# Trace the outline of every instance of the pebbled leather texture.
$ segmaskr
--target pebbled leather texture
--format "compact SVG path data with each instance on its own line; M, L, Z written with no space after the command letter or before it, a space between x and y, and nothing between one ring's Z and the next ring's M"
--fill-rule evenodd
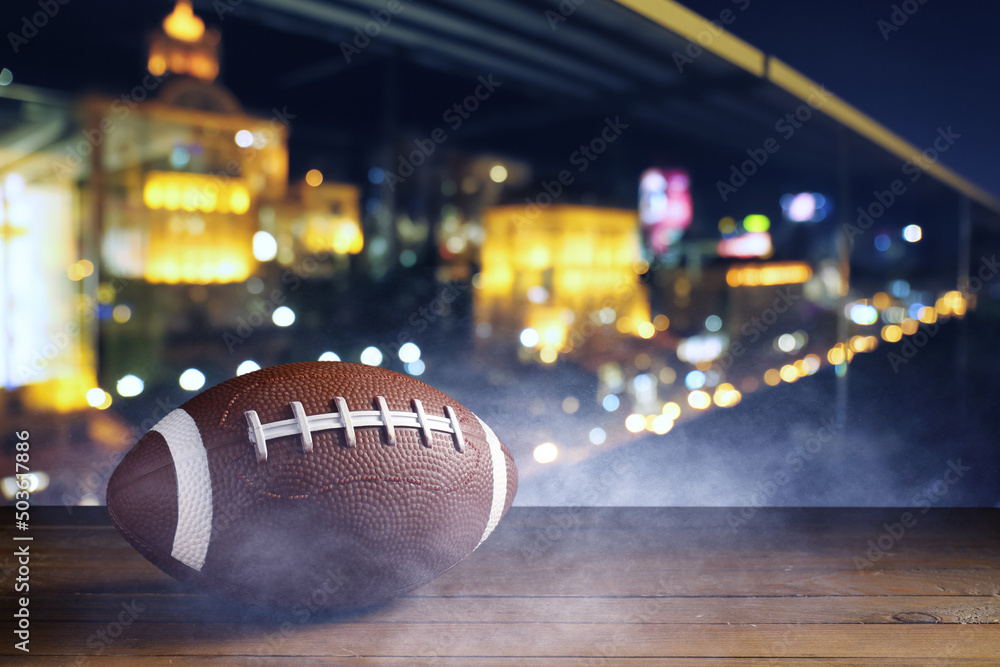
M162 433L153 428L127 454L110 479L107 497L112 520L124 537L159 568L199 589L269 608L330 609L370 605L404 593L433 579L471 553L487 533L496 489L502 495L503 514L510 506L517 488L517 471L508 449L500 444L506 469L506 487L497 479L486 434L478 418L458 402L414 378L380 368L341 362L303 362L267 368L231 379L196 396L180 407L199 429L209 469L210 494L191 488L188 462L176 463ZM349 447L343 428L312 432L313 451L305 453L300 435L267 439L268 460L258 463L244 413L254 409L263 424L294 418L291 402L301 403L307 416L338 412L335 397L344 397L350 411L378 410L380 395L391 411L413 411L413 399L418 399L427 415L446 416L445 405L456 410L465 446L460 453L451 434L434 431L430 448L420 428L395 426L396 445L388 444L385 427L358 427L355 446ZM208 547L199 569L197 559L185 563L171 556L176 541L192 544L208 538ZM210 521L198 513L198 520L179 519L179 492L189 499L188 512L211 510Z

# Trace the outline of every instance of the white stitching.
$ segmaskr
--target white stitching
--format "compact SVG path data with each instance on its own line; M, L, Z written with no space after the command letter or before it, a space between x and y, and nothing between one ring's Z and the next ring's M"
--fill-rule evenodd
M250 440L256 444L256 455L258 462L265 462L267 459L266 438L258 414L253 410L245 411L245 416L250 426Z
M307 453L311 452L313 448L313 444L309 422L302 405L298 400L290 403L295 420L301 431L303 451Z
M348 447L356 446L356 428L367 427L385 427L388 444L393 447L397 441L395 428L418 428L422 431L425 446L432 446L432 431L452 434L456 451L464 453L464 438L456 412L451 406L444 406L445 416L427 415L418 399L413 399L414 412L390 411L384 397L375 396L379 410L350 411L343 396L333 398L339 412L307 415L299 402L290 402L294 418L262 424L255 410L246 410L245 415L249 425L248 432L249 440L255 444L258 462L267 461L266 440L287 436L300 435L304 452L312 452L312 432L344 428Z
M424 438L424 443L427 448L432 447L432 431L421 402L419 399L413 399L412 402L418 417L419 424Z
M396 437L391 415L384 397L378 395L376 398L379 406L379 411L386 430L388 444L391 446L396 446Z
M343 397L336 397L335 401L343 422L348 446L352 447L356 446L356 436L350 411L347 406L346 401Z
M456 449L459 453L464 452L464 437L459 422L458 418L454 410L449 406L444 406L444 409L449 419L454 435L454 440Z

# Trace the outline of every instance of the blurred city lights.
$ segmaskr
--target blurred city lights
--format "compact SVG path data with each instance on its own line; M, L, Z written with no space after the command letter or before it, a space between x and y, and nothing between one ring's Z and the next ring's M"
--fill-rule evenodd
M637 327L637 332L639 336L645 339L652 338L656 331L654 325L650 322L641 322Z
M249 293L254 294L260 294L263 290L265 286L263 280L257 277L250 277L246 282L246 286Z
M558 354L556 350L551 346L545 346L540 350L539 357L544 363L552 363L556 361Z
M554 443L546 442L535 447L533 451L533 458L539 463L546 464L555 461L558 456L558 448Z
M711 404L712 400L708 393L701 390L697 390L691 392L688 396L688 402L691 407L701 410L708 408Z
M882 327L881 336L886 342L898 342L902 337L902 329L898 325L893 324Z
M746 231L751 233L758 232L767 232L770 226L770 221L767 216L759 214L753 214L745 217L743 221L743 226Z
M118 393L124 397L131 397L136 396L142 392L144 388L144 383L142 379L132 374L128 374L118 380L116 388Z
M412 342L407 342L400 347L398 353L399 359L405 363L416 362L421 356L421 351L419 347Z
M0 71L0 86L5 86L10 85L13 81L13 75L11 71L7 68L3 68Z
M341 358L335 352L329 351L325 351L319 356L318 361L341 361Z
M196 391L200 389L204 386L206 379L203 373L197 369L193 368L189 368L180 375L179 383L182 388L188 391Z
M519 340L524 347L532 348L539 344L540 338L539 333L533 328L525 328L520 334Z
M112 311L112 319L117 323L124 323L129 321L132 314L131 309L128 305L122 304L117 304Z
M910 286L908 282L904 280L895 280L890 285L890 290L893 296L900 298L904 298L908 296L910 291Z
M666 331L669 327L670 322L668 317L662 314L660 314L653 318L652 324L653 322L654 328L658 331Z
M580 405L579 401L576 397L572 396L568 396L563 400L562 405L562 409L565 413L570 414L575 414L579 409Z
M175 146L172 151L169 159L171 166L177 169L181 169L187 166L190 160L191 155L189 150L183 146Z
M798 370L791 363L782 367L779 372L782 380L789 383L797 381L799 374Z
M105 398L106 392L98 386L87 391L86 395L86 399L89 405L93 407L98 407L105 402Z
M637 413L633 413L628 416L625 421L625 425L627 430L633 433L638 433L645 429L646 425L646 420L644 416Z
M255 258L259 261L269 261L274 259L278 251L278 245L276 239L269 233L265 231L257 231L253 237L253 253Z
M732 407L736 405L740 402L742 397L740 392L730 383L723 383L717 387L713 397L714 403L720 407Z
M367 176L369 181L373 184L380 184L384 181L385 177L384 170L379 167L373 167L369 169Z
M780 203L787 219L792 222L808 222L813 221L817 211L817 197L812 193L805 192L792 195L790 194L783 195L780 200Z
M589 440L592 444L597 445L603 444L606 440L606 432L601 427L596 427L590 430L589 436Z
M718 334L707 334L702 336L693 336L680 342L677 349L677 358L692 364L712 361L722 353L724 338Z
M314 187L319 186L323 181L323 174L317 169L310 169L305 176L305 180L308 185Z
M919 302L915 302L909 306L907 313L910 318L915 319L919 319L920 314L925 305Z
M259 364L252 360L245 360L239 364L237 368L236 375L239 376L258 370L261 368Z
M379 366L383 360L383 354L377 347L369 346L363 350L360 356L361 363L372 366Z
M765 372L764 376L764 380L767 385L771 386L775 386L779 384L781 380L780 372L776 369L772 368Z
M726 275L727 284L732 287L745 286L767 286L785 284L795 284L807 282L812 276L811 265L799 262L776 263L745 265L735 265L729 268Z
M904 240L911 243L915 243L921 240L922 236L922 228L915 224L910 224L904 228L902 233Z
M681 413L681 409L679 405L675 402L668 402L664 404L662 409L662 413L671 419L675 420L679 417Z
M527 291L527 299L533 303L540 304L545 302L549 296L548 290L541 286L536 285L531 287Z
M417 360L403 364L406 372L414 376L422 375L426 368L425 364L422 360L418 359Z
M294 323L296 317L294 311L290 308L286 306L280 306L273 311L272 318L274 324L281 327L287 327Z
M607 394L602 400L602 406L606 411L610 412L614 412L619 408L620 404L620 400L618 396L614 394Z
M867 304L852 304L849 311L851 321L863 325L870 325L875 323L878 318L878 313L875 307Z
M809 354L802 360L803 366L807 375L811 375L818 371L821 365L821 360L819 356L815 354Z
M254 141L253 134L248 130L244 129L238 131L235 135L235 142L239 147L246 148L252 146Z
M663 414L662 414L655 417L652 422L652 431L657 434L661 435L665 434L671 430L674 424L673 419Z
M791 334L785 333L780 336L777 340L777 346L780 351L790 353L794 351L795 347L795 339Z
M36 471L3 478L0 482L0 487L5 498L12 500L16 498L16 494L21 491L26 491L32 493L45 490L49 486L50 478L48 474L40 471Z
M685 385L687 388L692 390L699 389L705 385L706 379L705 373L699 370L692 370L685 377Z
M875 237L874 243L877 250L882 251L887 251L891 244L891 240L889 236L885 234L880 234Z
M722 325L722 321L720 317L716 315L711 315L706 318L705 323L705 327L708 331L713 332L718 332Z
M491 167L489 174L491 180L496 183L501 183L505 182L508 176L508 171L502 164L497 164Z

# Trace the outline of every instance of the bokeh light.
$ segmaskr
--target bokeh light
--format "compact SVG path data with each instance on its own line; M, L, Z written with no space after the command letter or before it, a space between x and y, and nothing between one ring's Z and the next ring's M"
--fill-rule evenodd
M690 393L687 400L690 406L696 409L702 410L708 408L713 401L707 392L701 390L697 390Z
M196 391L202 388L206 381L206 377L200 370L193 368L189 368L182 373L179 378L179 384L184 390L191 391Z
M133 397L138 395L144 390L144 384L143 380L133 374L127 374L118 380L116 388L120 396L127 397Z
M545 442L535 447L533 451L533 457L538 463L545 464L555 461L558 456L558 448L553 442Z
M360 356L361 363L372 366L379 366L383 360L383 354L377 347L369 346L363 350Z
M258 370L261 368L258 363L252 360L245 360L238 365L236 373L238 377L239 376Z

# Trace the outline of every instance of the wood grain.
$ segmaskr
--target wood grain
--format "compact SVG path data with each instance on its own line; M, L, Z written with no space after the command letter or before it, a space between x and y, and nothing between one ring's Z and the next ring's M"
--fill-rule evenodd
M318 614L306 604L285 615L244 608L206 597L175 582L144 560L111 529L104 508L34 508L31 549L31 656L24 656L9 641L0 648L3 664L212 665L510 665L723 665L975 665L1000 664L1000 510L934 509L871 558L865 553L906 509L760 509L736 530L730 525L739 508L515 508L481 549L437 580L411 594L375 608L340 614ZM4 609L14 608L16 565L7 554L0 569L0 597ZM11 546L13 517L6 507L0 514L0 541ZM0 631L12 638L13 626L5 612Z

